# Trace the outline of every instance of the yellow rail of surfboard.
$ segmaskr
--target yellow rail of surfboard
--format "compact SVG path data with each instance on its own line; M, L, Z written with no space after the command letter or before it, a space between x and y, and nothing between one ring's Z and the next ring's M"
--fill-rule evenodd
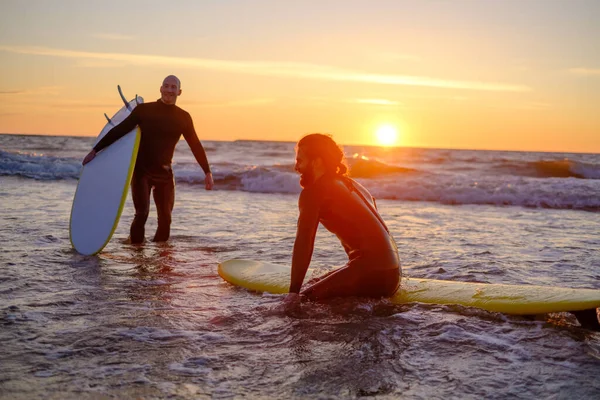
M600 307L600 289L577 289L529 285L515 285L472 283L403 277L399 291L391 298L391 302L399 304L415 302L433 304L455 304L483 309L488 311L519 315L528 315L594 309ZM218 273L227 282L253 291L280 294L287 293L290 281L290 268L282 265L251 260L233 259L219 264ZM309 270L305 279L305 283L314 271Z

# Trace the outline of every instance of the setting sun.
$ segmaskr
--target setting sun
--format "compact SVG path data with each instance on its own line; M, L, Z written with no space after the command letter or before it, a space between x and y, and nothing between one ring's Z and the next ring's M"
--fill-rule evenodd
M398 141L398 132L395 126L389 125L383 125L378 127L376 131L376 137L378 145L387 146L395 145Z

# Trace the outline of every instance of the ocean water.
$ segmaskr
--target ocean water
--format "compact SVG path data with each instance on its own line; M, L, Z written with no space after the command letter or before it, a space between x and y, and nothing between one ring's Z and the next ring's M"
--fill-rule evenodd
M297 215L298 179L293 170L295 144L279 142L203 142L214 172L216 191L203 190L203 175L184 141L177 146L174 168L177 185L171 242L137 247L124 244L134 211L129 198L113 239L99 256L82 256L72 250L68 235L69 213L83 156L88 152L94 138L43 136L0 135L0 398L21 399L174 398L354 398L359 397L423 399L592 398L600 397L600 333L581 328L574 316L564 313L529 318L509 316L465 307L415 304L393 305L384 300L338 299L323 303L303 304L300 314L291 317L274 312L282 296L252 293L227 284L217 274L217 263L234 257L249 258L289 264ZM459 281L540 285L600 289L600 155L362 147L347 146L346 151L353 176L377 196L379 209L398 243L405 276ZM320 228L312 265L325 272L346 262L337 238ZM152 208L146 235L151 235L157 224Z

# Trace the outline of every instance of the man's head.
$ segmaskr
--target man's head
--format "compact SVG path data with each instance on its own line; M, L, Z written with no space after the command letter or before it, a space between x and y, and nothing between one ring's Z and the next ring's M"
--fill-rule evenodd
M176 104L177 98L181 93L180 81L177 77L173 75L169 75L164 79L161 87L160 88L161 97L161 101L166 104L172 105Z
M343 151L335 142L330 135L320 134L316 133L305 136L299 141L296 147L296 159L295 170L301 175L300 180L300 185L304 188L308 187L318 179L321 175L330 174L347 175L347 168Z

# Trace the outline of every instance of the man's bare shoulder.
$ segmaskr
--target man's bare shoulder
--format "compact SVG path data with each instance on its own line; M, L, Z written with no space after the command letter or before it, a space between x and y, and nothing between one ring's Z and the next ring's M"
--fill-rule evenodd
M308 201L312 198L317 194L312 186L307 188L303 188L299 196L299 202L303 202Z
M317 186L314 184L306 188L303 188L300 194L298 202L300 207L315 206L319 204L322 196L322 193Z
M362 195L368 198L371 198L372 196L368 190L363 185L356 181L350 178L345 178L350 182L354 188L362 193Z

